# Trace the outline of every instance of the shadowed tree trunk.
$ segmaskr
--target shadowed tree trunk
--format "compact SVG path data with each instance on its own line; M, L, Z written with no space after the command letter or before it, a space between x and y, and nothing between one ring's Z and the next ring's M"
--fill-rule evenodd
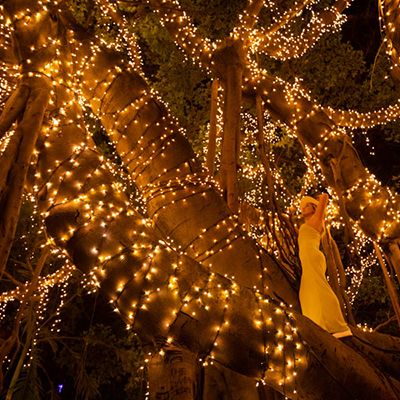
M211 92L210 119L210 123L208 143L207 154L207 159L206 164L210 174L210 176L214 176L215 168L216 145L217 129L218 96L219 82L218 78L213 80Z
M221 156L220 179L222 187L226 193L226 198L228 206L233 213L237 213L239 208L237 173L239 162L240 140L240 119L242 84L242 74L243 64L242 59L241 42L237 41L232 43L228 42L226 46L214 58L214 62L219 73L221 80L224 85L224 117L223 138Z
M20 86L16 89L16 93L10 98L12 104L7 104L2 115L11 115L7 122L3 117L0 123L4 122L4 132L9 129L14 122L19 120L10 145L6 150L2 162L0 197L0 277L4 269L13 241L18 220L26 177L29 165L36 141L39 134L50 93L51 86L45 77L26 77L21 80Z
M163 399L189 400L193 400L198 397L199 391L198 385L199 381L199 366L196 359L193 354L180 348L168 347L161 351L161 354L157 354L152 357L149 364L149 376L150 400Z

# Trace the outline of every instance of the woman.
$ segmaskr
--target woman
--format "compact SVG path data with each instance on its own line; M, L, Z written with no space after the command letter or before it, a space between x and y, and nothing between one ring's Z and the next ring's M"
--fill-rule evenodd
M324 255L319 249L321 235L324 229L324 216L326 207L328 203L328 195L325 193L320 195L318 201L310 196L306 196L301 200L300 207L305 223L301 225L298 238L300 260L302 267L302 275L300 287L299 297L303 315L305 315L321 327L339 338L353 335L344 319L338 300L335 294L329 285L325 277L326 265L326 260Z

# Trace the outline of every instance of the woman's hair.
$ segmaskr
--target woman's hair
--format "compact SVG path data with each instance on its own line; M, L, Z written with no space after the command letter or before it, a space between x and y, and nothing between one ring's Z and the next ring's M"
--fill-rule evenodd
M307 204L311 203L311 204L316 206L320 203L316 199L310 196L305 196L301 199L300 204L300 210L302 210Z

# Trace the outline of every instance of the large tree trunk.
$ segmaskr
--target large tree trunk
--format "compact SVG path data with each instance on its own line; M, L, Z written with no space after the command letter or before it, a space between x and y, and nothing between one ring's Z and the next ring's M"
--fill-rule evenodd
M271 261L254 246L251 240L241 233L240 240L230 241L228 246L221 244L217 251L212 252L216 242L222 242L221 237L229 237L229 231L221 222L221 214L226 218L226 208L213 188L203 183L195 185L200 179L200 169L185 140L178 133L178 128L166 123L168 119L164 107L148 96L144 82L137 76L125 70L115 54L105 50L93 60L93 69L87 68L84 78L84 94L102 120L132 176L146 196L148 206L153 219L161 231L178 250L182 250L215 273L235 275L236 284L246 286L254 285L259 288L259 278L256 274L257 268L268 268L262 283L270 287L264 289L264 296L271 296L269 301L282 297L287 299L289 289L285 280ZM335 398L381 396L397 397L397 382L391 387L392 378L371 385L375 373L368 362L355 352L348 352L349 348L321 330L304 317L295 313L303 340L312 346L308 359L307 376L296 373L297 394L293 392L293 377L280 373L275 375L269 367L264 378L271 385L293 397L299 396L309 398ZM227 313L230 321L235 321L235 329L231 330L231 322L224 328L224 310L220 311L220 327L217 331L218 347L210 353L212 358L242 373L249 374L252 368L250 364L236 354L233 360L231 352L245 346L231 347L231 336L249 330L249 323L248 316L257 320L257 313L246 312L239 317ZM318 353L326 359L323 363L327 373L337 377L345 389L339 387L322 379L319 357L312 359ZM245 295L240 306L233 295L229 299L229 309L240 309L245 303L248 310L252 308L250 298ZM105 83L96 93L91 89L94 78ZM194 336L188 336L183 343L188 347L197 341ZM279 367L272 360L279 348L269 355L268 366ZM354 385L346 387L347 374L353 375ZM123 70L111 77L108 72L115 70L115 64ZM196 320L200 319L199 308L187 308L196 315ZM240 229L227 219L232 231L240 233ZM265 348L271 345L266 325ZM262 353L256 364L262 368L264 363ZM120 89L128 84L131 89L128 93ZM259 305L263 316L263 306L268 303L262 301ZM135 106L135 113L125 112ZM335 343L333 349L328 343L331 339ZM298 363L299 356L288 363ZM191 324L186 319L186 329ZM170 132L167 140L165 132ZM183 206L185 213L180 215Z
M150 400L168 399L179 400L194 400L199 397L200 390L199 385L200 381L199 376L199 365L196 358L193 353L187 351L181 348L169 346L151 358L149 365L149 378Z
M29 94L23 110L21 110L22 117L19 122L11 142L10 148L6 149L5 156L2 160L1 166L4 179L1 180L0 197L0 277L4 270L13 241L18 221L26 177L32 155L41 127L42 121L49 97L51 87L47 78L24 78L20 85L26 87Z
M143 79L127 68L115 51L97 49L96 54L90 54L91 47L82 45L77 57L88 56L82 86L85 97L102 121L114 143L129 172L146 198L149 213L157 231L148 226L141 215L131 207L125 193L118 188L105 160L95 149L83 126L82 114L69 88L71 71L66 67L63 84L55 84L53 103L47 109L59 122L45 126L38 142L38 158L30 177L31 185L36 194L41 212L45 215L48 233L60 247L68 252L75 265L98 280L101 288L111 300L129 326L139 333L144 343L160 349L171 343L188 349L203 367L220 364L233 371L264 382L290 398L313 399L395 399L400 397L399 373L400 339L372 336L373 341L382 341L382 350L363 340L363 351L356 341L362 337L355 328L355 337L349 346L337 340L300 314L296 294L272 257L262 251L240 228L229 212L220 194L211 184L203 182L205 176L189 145L169 118L165 108L152 97ZM32 1L21 1L27 8ZM60 78L59 74L53 71L52 78ZM60 59L69 57L62 51Z
M24 5L6 2L3 8L5 15L12 22L14 30L15 48L16 60L21 66L21 78L18 86L8 100L0 117L0 138L16 123L16 128L9 147L2 158L1 166L0 191L0 277L5 266L14 237L19 214L26 177L31 158L40 129L51 91L51 80L41 72L45 65L52 62L56 52L56 45L48 39L57 34L56 25L48 13L41 14L28 28L18 12L25 11ZM30 12L40 12L43 7L35 4ZM41 50L36 50L37 46Z
M214 55L214 62L217 66L222 81L224 85L224 113L223 140L221 154L221 164L219 174L222 187L225 193L228 206L233 213L237 213L239 209L239 204L238 181L237 174L239 162L239 156L241 136L240 131L241 110L242 96L242 74L243 66L242 43L239 41L233 41L232 43L228 42L226 46L216 55Z

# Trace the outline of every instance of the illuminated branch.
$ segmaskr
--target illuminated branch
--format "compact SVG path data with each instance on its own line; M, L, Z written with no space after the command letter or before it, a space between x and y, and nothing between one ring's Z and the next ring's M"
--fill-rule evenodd
M0 229L1 233L0 246L0 277L5 267L15 234L27 172L36 141L38 137L49 98L51 89L51 80L42 72L47 64L51 64L55 56L58 43L52 39L56 34L55 25L48 12L43 12L41 5L37 5L31 9L26 10L18 5L5 3L2 10L14 26L13 39L18 45L18 62L21 66L21 78L18 87L7 102L0 118L0 138L8 131L13 123L17 123L11 145L7 147L3 154L0 181L0 200L1 208ZM29 21L34 33L26 29L26 25ZM48 36L44 39L44 31Z
M309 5L315 2L315 0L308 0L300 1L298 0L293 6L290 10L286 11L282 16L280 16L279 20L270 27L265 29L264 35L268 36L272 35L281 29L300 14L301 14L304 9Z
M252 30L258 19L258 16L264 4L264 0L249 0L248 4L246 8L239 17L238 25L233 29L233 35L238 38L246 39L246 36L248 36L248 32Z
M396 120L400 119L400 102L395 103L395 104L379 110L367 112L359 112L352 110L337 110L330 107L325 107L319 106L319 109L324 112L328 117L334 121L336 125L343 127L356 128L371 128L378 125L383 125Z
M210 176L214 176L214 169L216 149L216 139L218 130L217 123L218 99L219 79L214 79L212 84L211 93L210 116L210 124L208 136L208 143L206 164L209 172Z
M224 95L224 116L223 139L221 152L220 179L222 188L226 193L226 197L228 206L233 213L237 213L239 205L237 175L237 170L239 161L240 143L240 114L242 95L242 66L239 59L228 63L224 70L224 82L225 86Z
M49 254L49 247L44 247L42 250L39 258L32 273L32 281L27 285L27 289L25 293L26 297L23 297L20 301L20 305L13 323L12 329L6 340L3 340L0 347L0 365L4 365L5 361L13 348L18 345L18 340L20 332L22 320L26 317L27 310L31 306L30 302L35 292L37 292L40 275ZM31 343L32 326L26 330L30 331L25 333L29 339L25 343L25 352L23 349L23 357L26 357L26 351L28 350L27 345ZM13 378L10 383L9 390L13 390L16 383ZM14 373L13 377L17 377L18 373ZM3 383L3 376L1 371L1 379ZM21 362L19 368L23 367Z
M353 220L357 221L361 229L372 239L382 241L393 241L400 238L400 199L377 181L363 165L356 150L351 144L351 140L343 131L339 130L334 121L299 90L295 90L285 82L265 76L261 86L265 104L271 114L292 128L302 142L306 144L318 159L322 170L329 185L333 188L337 187L343 194L347 211ZM332 173L331 166L333 160L336 166L336 174Z
M19 121L10 143L2 155L1 162L0 185L0 204L2 205L0 216L0 229L1 233L0 246L0 277L5 267L15 234L22 201L22 196L29 164L40 130L50 93L50 85L48 79L41 77L29 77L22 80L21 86L26 85L29 94L24 98L25 102L20 108L19 112L14 114L16 118L22 117ZM6 122L15 122L10 120Z
M159 17L162 25L164 26L174 39L174 40L184 51L188 55L194 60L198 61L204 68L209 68L210 64L210 60L214 46L208 38L201 38L195 27L191 22L185 11L181 9L179 3L175 0L147 0Z
M338 30L346 18L341 14L346 7L348 7L352 0L338 0L335 5L318 13L313 15L306 28L299 34L295 35L278 30L269 35L263 30L255 30L252 51L256 53L263 52L273 57L283 60L302 56L307 51L326 33L333 30Z
M133 68L137 71L141 71L142 66L142 62L139 48L137 44L137 39L133 33L129 29L128 23L126 19L117 8L115 4L112 4L112 0L99 0L100 4L100 8L104 10L113 20L117 25L122 35L127 42L132 59L132 64Z
M383 27L385 35L384 41L386 42L387 52L392 61L391 71L394 78L398 81L400 81L400 10L400 0L379 0L379 6L380 18L383 23Z

